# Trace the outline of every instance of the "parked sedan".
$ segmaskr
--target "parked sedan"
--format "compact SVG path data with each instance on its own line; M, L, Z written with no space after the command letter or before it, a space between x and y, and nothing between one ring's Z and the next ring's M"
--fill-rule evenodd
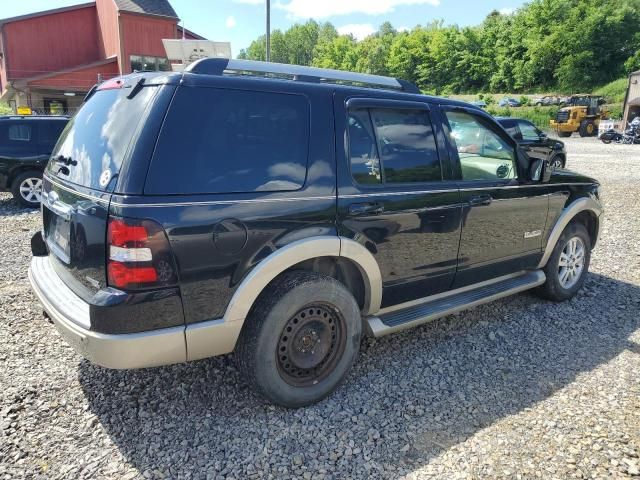
M516 99L508 97L504 97L506 98L501 99L499 103L500 108L501 107L519 107L521 106L521 102Z
M487 107L487 103L483 100L475 100L477 101L472 101L471 104L475 106L483 109Z
M505 129L524 149L531 158L537 158L549 161L549 163L554 169L565 168L566 164L566 153L565 144L558 140L550 138L529 121L524 119L511 118L507 117L501 117L496 119Z

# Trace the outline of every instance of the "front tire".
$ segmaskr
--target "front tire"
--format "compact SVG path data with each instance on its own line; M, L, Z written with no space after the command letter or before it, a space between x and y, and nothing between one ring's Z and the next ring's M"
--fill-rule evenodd
M554 169L561 169L565 167L565 162L562 156L561 155L557 155L551 159L550 166Z
M589 269L591 252L591 240L585 227L582 223L573 222L568 225L562 233L544 270L546 277L546 282L536 290L538 294L547 299L558 302L570 299L581 289L584 283Z
M14 198L21 206L29 208L37 208L40 206L42 189L42 172L35 170L30 170L17 175L14 179L11 186L11 192Z
M252 389L273 403L286 407L295 408L316 403L334 391L343 381L356 359L359 349L362 332L362 323L359 308L354 298L344 285L333 278L315 272L287 272L271 284L260 296L247 319L237 344L235 356L238 368Z
M595 135L596 134L596 130L594 122L590 120L583 120L580 125L579 130L579 135L582 137L590 137Z

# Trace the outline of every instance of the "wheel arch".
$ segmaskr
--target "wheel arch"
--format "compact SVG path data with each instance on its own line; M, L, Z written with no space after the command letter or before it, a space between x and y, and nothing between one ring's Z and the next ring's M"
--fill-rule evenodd
M334 276L326 270L330 263L338 268L341 278L349 287L349 283L360 282L362 290L359 301L363 315L375 314L380 308L382 296L382 283L380 270L374 257L364 246L352 240L343 237L321 236L296 241L276 251L257 265L238 286L226 310L224 317L225 322L244 321L261 292L282 273L295 269L316 271ZM354 293L358 298L358 292Z
M596 245L600 232L600 226L603 214L603 208L597 201L589 197L584 197L575 200L566 207L558 218L549 235L544 251L543 255L539 263L538 268L544 268L546 265L560 237L566 226L573 221L578 221L584 223L591 237L592 249Z

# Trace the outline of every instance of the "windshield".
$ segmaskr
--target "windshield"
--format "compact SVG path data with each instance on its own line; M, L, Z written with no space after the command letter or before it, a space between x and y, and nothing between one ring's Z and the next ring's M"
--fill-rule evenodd
M157 87L145 87L130 100L127 96L131 90L119 89L97 91L70 121L58 141L47 167L47 173L51 176L57 177L79 185L103 191L114 185L113 181L119 172L146 108L151 102L157 91Z

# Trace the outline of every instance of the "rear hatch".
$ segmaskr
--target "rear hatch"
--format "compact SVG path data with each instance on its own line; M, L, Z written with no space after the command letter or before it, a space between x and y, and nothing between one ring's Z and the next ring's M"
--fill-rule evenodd
M133 75L106 82L99 87L71 120L60 137L45 171L42 206L44 236L54 268L65 283L85 301L91 301L97 292L107 285L106 264L106 240L109 205L112 193L117 192L121 183L128 184L128 188L136 188L129 182L119 182L119 175L128 169L127 163L134 160L147 165L151 155L152 146L147 147L147 152L141 151L138 140L143 136L149 137L148 127L158 125L158 121L148 121L151 115L158 115L157 101L162 98L164 111L174 87L153 80L149 75Z

